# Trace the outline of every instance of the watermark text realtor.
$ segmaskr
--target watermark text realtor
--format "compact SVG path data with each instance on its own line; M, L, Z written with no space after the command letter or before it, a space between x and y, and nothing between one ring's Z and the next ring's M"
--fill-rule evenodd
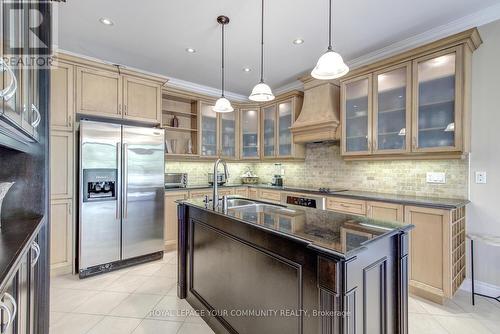
M33 1L35 0L24 0L18 1L4 0L2 4L3 47L2 60L4 64L13 69L36 68L50 68L53 61L50 31L52 26L52 18L49 11L42 10L46 6L51 6L50 2L46 0Z

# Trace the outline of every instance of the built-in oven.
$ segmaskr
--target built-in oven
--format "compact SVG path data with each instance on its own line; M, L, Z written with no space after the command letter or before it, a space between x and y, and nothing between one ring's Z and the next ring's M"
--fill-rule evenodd
M311 194L295 193L291 193L283 192L281 195L281 204L286 205L293 205L324 210L326 209L326 197Z

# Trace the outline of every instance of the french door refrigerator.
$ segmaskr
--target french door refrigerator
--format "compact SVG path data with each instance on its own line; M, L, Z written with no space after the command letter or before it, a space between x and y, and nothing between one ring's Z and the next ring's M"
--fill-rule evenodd
M79 192L78 269L81 278L146 261L161 258L163 253L164 189L164 130L82 120L80 124L80 162L79 166L80 182Z

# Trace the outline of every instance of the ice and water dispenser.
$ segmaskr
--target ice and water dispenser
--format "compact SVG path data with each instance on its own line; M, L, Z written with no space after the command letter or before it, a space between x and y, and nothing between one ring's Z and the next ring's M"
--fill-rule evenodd
M83 201L88 202L112 200L116 200L117 196L117 169L83 169Z

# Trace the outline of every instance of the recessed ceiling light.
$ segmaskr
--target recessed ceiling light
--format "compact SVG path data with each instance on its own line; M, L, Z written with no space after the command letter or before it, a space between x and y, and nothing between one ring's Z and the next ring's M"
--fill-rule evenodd
M246 67L242 69L244 72L251 72L251 68Z
M300 38L296 39L292 42L294 43L292 44L299 45L304 43L304 40Z
M192 48L186 48L185 51L189 53L196 53L196 49Z
M113 20L112 22L109 18L103 17L99 19L100 22L105 25L110 26L114 25Z

